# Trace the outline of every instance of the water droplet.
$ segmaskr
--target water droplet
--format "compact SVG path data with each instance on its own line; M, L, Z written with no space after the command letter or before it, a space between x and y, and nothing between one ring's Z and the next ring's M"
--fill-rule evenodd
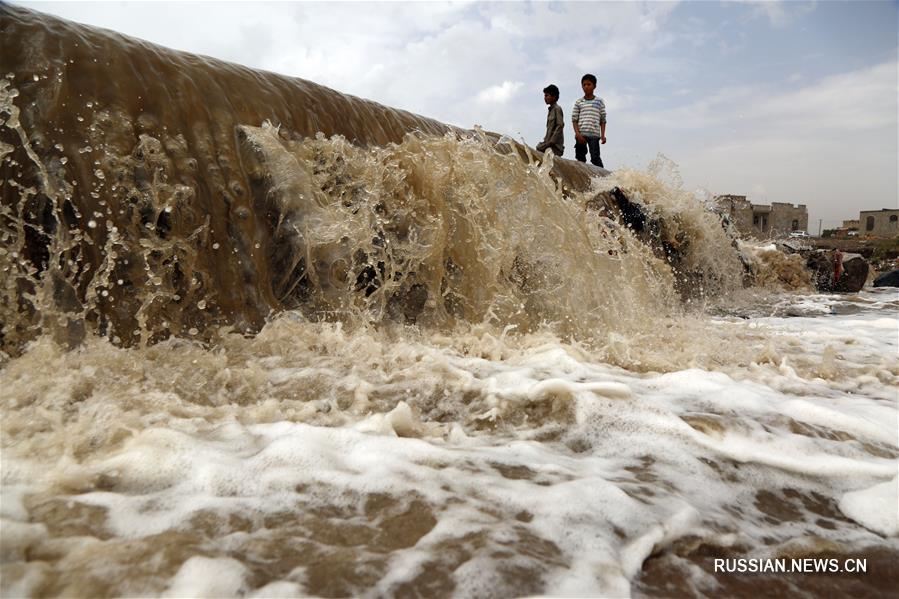
M105 179L105 176L101 169L97 169L93 172L97 178L102 180Z
M191 327L188 332L191 335L197 335L199 331L198 330L198 329Z
M35 81L39 81L39 77L36 73L33 77L34 82Z
M203 310L206 308L206 301L204 300L200 300L197 304L198 309Z
M60 158L60 160L61 164L65 165L68 161L68 158L64 156Z
M212 246L213 249L215 250L219 249L220 245L218 243L214 243Z
M96 221L92 220L89 220L87 224L88 227L91 228L91 229L96 228L97 224Z

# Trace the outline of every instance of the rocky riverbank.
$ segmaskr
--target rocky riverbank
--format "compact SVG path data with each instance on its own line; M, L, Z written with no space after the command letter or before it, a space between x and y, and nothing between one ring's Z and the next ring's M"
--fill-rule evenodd
M859 254L870 262L875 271L882 272L897 268L899 260L899 238L890 239L862 238L841 239L837 238L813 238L809 241L816 249L829 250L839 250L844 253L850 253Z

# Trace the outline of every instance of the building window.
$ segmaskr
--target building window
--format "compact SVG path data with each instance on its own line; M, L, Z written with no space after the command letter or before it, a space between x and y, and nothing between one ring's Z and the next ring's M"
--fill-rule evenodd
M753 215L753 224L754 226L758 226L759 224L759 216L757 215Z
M890 215L889 220L892 223L896 223L899 218L897 215Z
M868 216L866 219L866 231L872 231L874 228L875 222L875 218L872 216Z
M792 221L791 228L792 226L792 231L797 231L799 228L799 221L795 219Z

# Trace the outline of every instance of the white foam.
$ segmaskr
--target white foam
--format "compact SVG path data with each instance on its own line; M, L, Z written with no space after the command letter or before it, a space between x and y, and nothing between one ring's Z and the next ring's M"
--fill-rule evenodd
M646 532L629 543L622 549L622 567L628 579L633 578L637 573L645 560L653 551L657 547L662 547L694 530L698 527L700 520L698 512L690 506L686 506L679 511L672 514L670 518L653 526Z
M794 318L764 317L749 322L721 319L708 326L760 346L752 361L728 361L728 348L719 348L721 371L692 367L663 374L630 371L604 363L589 352L546 337L493 339L469 353L444 340L392 339L289 321L267 330L284 356L276 361L265 346L257 359L237 351L260 382L257 393L229 404L224 389L214 390L215 402L152 389L142 373L156 362L141 365L134 381L69 404L67 367L80 374L95 354L114 363L144 359L142 353L88 346L82 352L36 356L60 373L47 392L50 409L21 407L10 414L25 431L16 439L39 449L21 453L15 445L3 445L3 554L17 564L47 536L42 524L30 524L26 497L65 497L67 501L102 507L108 512L104 530L137 546L167 531L190 530L198 513L226 523L233 515L252 524L204 544L170 580L153 583L171 596L285 596L307 594L302 570L250 587L252 560L240 557L271 535L303 535L302 527L278 530L278 521L336 509L348 523L377 531L395 512L366 517L365 503L374 495L391 497L400 513L416 500L436 523L409 547L390 551L372 593L389 595L434 564L463 553L469 557L449 574L459 596L503 588L502 569L513 564L544 582L544 592L555 595L627 595L647 556L686 535L767 551L766 538L813 537L848 548L881 543L879 534L896 534L889 503L895 507L896 472L897 364L882 316L871 303L860 314ZM794 496L822 496L869 530L841 521L825 527ZM93 416L106 413L133 424L129 436L103 445L105 427L90 428ZM756 496L764 492L803 517L773 526ZM278 339L278 326L286 327L297 346L328 345L318 353L288 354L295 346ZM343 359L340 347L378 346L372 357ZM33 402L31 383L16 379L21 397ZM301 539L324 551L328 544L311 533ZM282 387L305 390L296 397L276 395ZM11 367L33 372L27 355ZM16 589L35 588L38 572ZM216 355L211 377L228 361ZM830 360L828 377L816 370L824 359ZM232 363L231 381L239 381L242 371ZM462 548L466 534L479 541ZM351 551L367 552L363 539ZM553 557L527 553L536 547Z
M267 584L248 595L252 599L292 599L296 597L306 596L302 588L299 584L283 581L278 581Z
M169 598L177 598L190 597L207 599L218 599L222 597L233 597L241 595L246 591L246 581L247 569L243 564L236 560L228 558L210 558L199 556L190 558L183 564L162 596Z
M9 580L10 576L5 574L2 581L3 597L32 597L36 596L40 590L41 586L45 582L50 566L43 562L30 562L23 565L23 571L18 579L14 581Z
M887 536L899 536L899 475L890 481L884 482L862 490L847 493L839 500L839 508L844 514L868 528Z
M29 549L47 535L47 528L42 523L30 523L4 519L0 519L0 527L3 541L0 545L0 559L4 563L23 561Z

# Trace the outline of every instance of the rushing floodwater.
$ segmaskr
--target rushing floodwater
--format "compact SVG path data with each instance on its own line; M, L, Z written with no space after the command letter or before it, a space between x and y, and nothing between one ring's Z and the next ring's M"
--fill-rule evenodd
M4 597L187 596L625 596L888 594L897 587L899 428L899 299L895 290L867 290L856 296L815 295L800 257L735 242L698 195L683 189L674 167L661 157L646 170L609 173L539 156L498 135L463 131L304 82L191 56L0 4L0 406L2 413L0 504L0 592ZM790 574L715 572L715 559L822 558L868 560L866 573Z
M546 334L500 337L474 329L463 335L423 334L417 330L353 331L286 313L254 337L224 336L213 348L175 339L144 349L121 349L93 338L77 351L66 351L44 338L4 366L3 530L4 595L120 596L343 595L513 596L530 594L619 595L660 590L641 568L652 553L669 562L660 577L699 592L715 594L711 556L868 556L872 587L897 554L897 298L894 290L850 296L778 295L737 315L691 321L656 348L622 339L612 351L631 368L612 365L603 356ZM665 373L639 368L661 354L674 355Z

